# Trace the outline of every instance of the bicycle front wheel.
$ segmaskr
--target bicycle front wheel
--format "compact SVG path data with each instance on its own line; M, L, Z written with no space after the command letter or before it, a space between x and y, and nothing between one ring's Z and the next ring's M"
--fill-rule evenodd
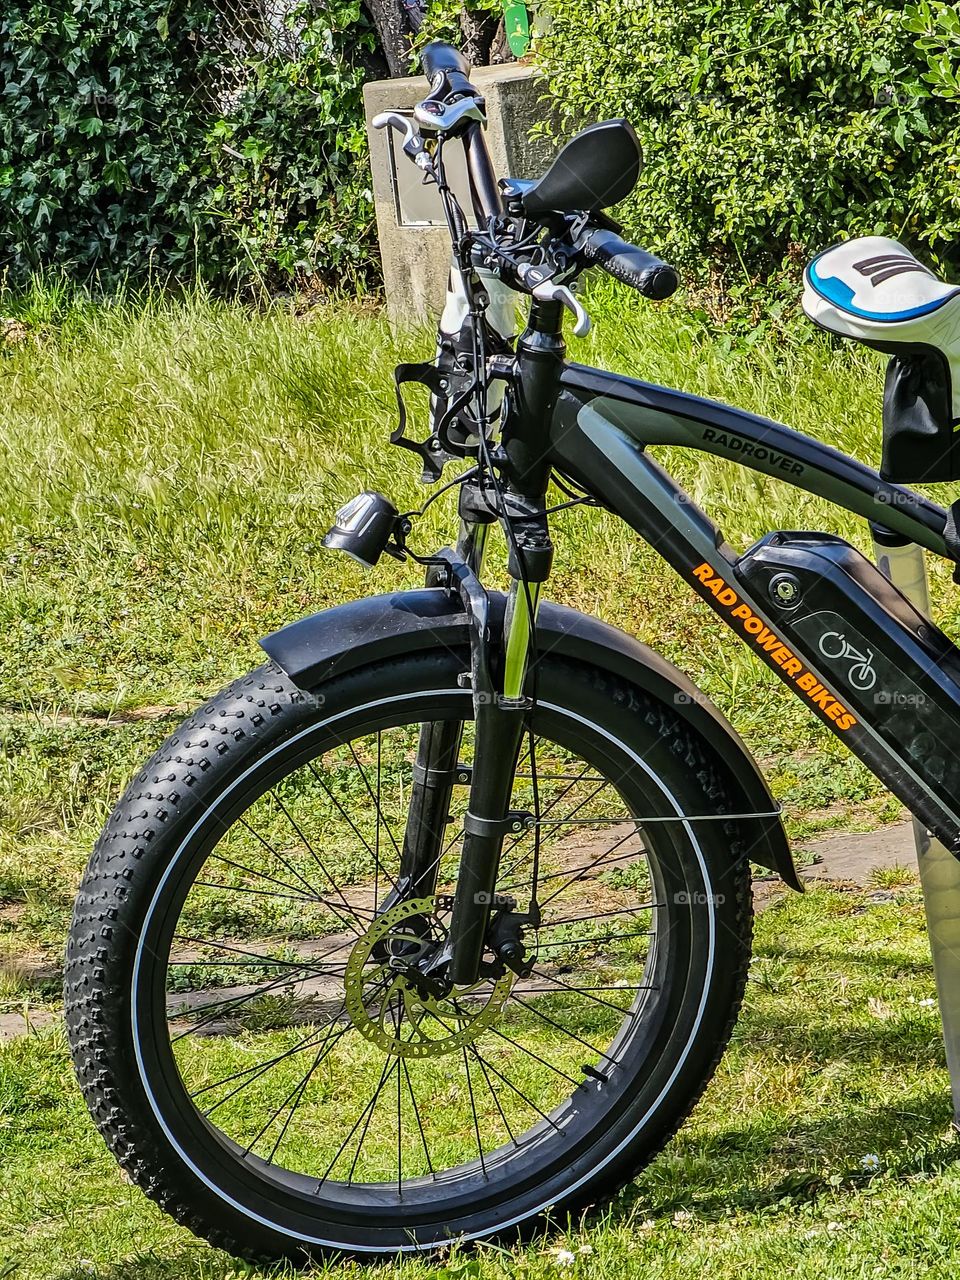
M464 721L462 761L470 765L472 700L456 683L465 655L429 652L352 672L306 700L270 665L230 686L183 724L135 779L110 819L83 880L70 938L66 979L68 1029L75 1063L91 1113L117 1158L133 1179L190 1229L238 1255L305 1259L332 1252L371 1257L430 1251L457 1241L515 1238L545 1218L582 1210L611 1196L660 1149L699 1097L730 1034L746 978L750 937L749 868L719 775L675 713L603 671L547 657L541 663L538 702L514 781L514 808L533 810L534 771L539 795L539 849L532 830L505 841L497 892L525 911L535 891L543 921L524 938L533 966L523 978L489 961L478 984L432 995L397 976L396 957L443 941L449 920L467 790L456 787L434 894L409 901L396 889L418 732L424 723Z

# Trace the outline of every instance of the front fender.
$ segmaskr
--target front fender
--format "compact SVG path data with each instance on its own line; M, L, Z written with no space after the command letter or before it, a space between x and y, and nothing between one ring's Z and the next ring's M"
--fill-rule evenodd
M301 619L260 640L263 649L303 691L315 691L322 682L368 664L432 647L469 647L469 625L459 601L438 587L363 598ZM564 657L601 667L619 676L667 706L697 734L724 774L744 813L773 813L777 808L764 779L739 736L719 710L703 695L686 675L648 647L617 628L569 608L544 602L538 612L539 646ZM759 833L750 851L751 860L778 873L789 886L802 891L780 817L756 819ZM503 594L490 592L491 619L496 625L503 616Z

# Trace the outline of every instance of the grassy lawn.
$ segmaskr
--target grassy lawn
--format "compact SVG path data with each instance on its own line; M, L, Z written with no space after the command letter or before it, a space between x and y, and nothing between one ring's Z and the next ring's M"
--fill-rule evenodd
M100 825L129 774L198 700L261 659L256 637L296 617L358 595L418 583L421 570L389 561L372 575L319 547L335 506L365 486L384 490L405 510L423 503L414 465L386 444L394 419L393 364L430 353L429 333L394 334L377 312L357 305L322 306L301 317L281 306L258 314L202 298L93 307L40 288L29 299L0 299L19 324L0 357L0 1009L41 1017L56 1008L61 950L75 884ZM411 1275L740 1276L955 1275L954 1214L960 1200L946 1079L917 888L907 883L882 899L821 891L777 904L761 918L745 1016L708 1096L680 1136L602 1223L507 1256L492 1250ZM683 667L726 712L765 765L798 846L823 829L873 827L900 815L896 804L624 527L597 511L575 510L555 520L558 555L550 595L629 629ZM244 1267L193 1242L121 1179L84 1113L57 1028L0 1048L0 1277L241 1275ZM882 361L871 354L779 339L746 350L715 341L680 303L654 308L621 291L594 299L595 333L572 347L573 357L732 402L797 426L871 462L879 456ZM737 546L776 528L828 528L867 549L864 524L786 486L717 461L662 455ZM418 524L413 544L425 552L453 536L455 497L447 495ZM960 632L960 601L945 565L932 566L937 619Z
M825 890L787 899L761 916L745 1009L729 1050L704 1100L671 1146L603 1218L507 1254L486 1248L476 1257L374 1270L373 1276L553 1276L758 1277L953 1277L959 1265L960 1170L950 1126L950 1104L918 890L906 886L883 901ZM17 1278L226 1277L260 1274L192 1240L121 1178L85 1115L58 1031L15 1042L0 1053L0 1255ZM330 1267L331 1275L361 1275L360 1269ZM570 1267L557 1251L575 1255Z

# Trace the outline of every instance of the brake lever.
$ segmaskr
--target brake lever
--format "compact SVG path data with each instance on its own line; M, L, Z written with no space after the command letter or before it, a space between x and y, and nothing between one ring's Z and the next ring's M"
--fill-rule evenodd
M372 126L378 130L390 127L404 134L402 151L421 168L428 171L432 170L432 159L427 149L424 138L417 132L411 119L396 112L386 112L376 115L371 122Z
M522 283L536 300L543 302L558 302L572 313L575 320L573 332L576 337L584 337L591 331L591 319L583 306L570 288L566 285L557 283L541 268L528 263L523 265L518 269L517 274Z

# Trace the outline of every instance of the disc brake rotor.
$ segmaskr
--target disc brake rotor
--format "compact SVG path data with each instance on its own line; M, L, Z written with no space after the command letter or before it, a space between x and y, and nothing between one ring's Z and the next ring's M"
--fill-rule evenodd
M354 946L345 968L345 1006L350 1019L363 1036L387 1053L401 1057L426 1058L453 1052L476 1040L479 1035L496 1021L516 977L510 970L495 979L484 979L470 986L458 987L442 998L427 994L399 967L425 947L422 929L425 921L442 931L431 897L404 901L380 915Z

